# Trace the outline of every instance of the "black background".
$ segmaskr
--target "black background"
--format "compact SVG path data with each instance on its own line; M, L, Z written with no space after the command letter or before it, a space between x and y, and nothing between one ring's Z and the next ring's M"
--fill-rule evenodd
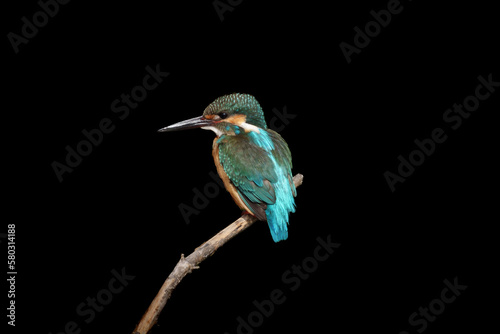
M4 38L7 72L3 113L5 167L4 178L8 182L5 225L15 222L17 235L16 332L60 333L68 322L75 321L83 333L131 333L182 253L188 254L241 215L229 196L224 190L186 224L177 206L193 204L193 187L202 190L215 170L211 155L212 132L198 130L157 134L156 129L201 114L206 106L220 95L241 91L256 96L270 122L275 108L296 116L281 131L293 154L294 173L304 174L304 184L298 189L297 212L291 215L288 241L273 243L266 223L257 223L201 264L201 269L186 277L174 292L152 333L236 333L238 316L245 318L256 309L251 302L265 300L274 289L281 289L287 298L254 333L269 333L297 331L343 333L380 332L388 333L417 332L408 322L409 316L440 296L446 278L469 287L426 328L425 333L484 332L497 312L489 304L496 284L493 278L497 195L495 158L498 154L498 121L492 121L498 106L500 88L454 131L442 119L445 111L474 93L480 75L499 81L498 18L492 6L452 2L438 6L432 1L402 2L403 10L348 64L338 44L353 43L355 25L361 28L373 19L369 11L386 9L388 1L319 3L243 1L220 19L211 1L163 3L154 1L108 4L73 1L59 8L59 13L15 54L8 40ZM407 157L416 147L413 140L429 138L433 128L444 128L448 138L392 193L384 178L384 171L397 172L399 154ZM67 144L74 148L84 138L81 131L96 128L102 118L110 118L116 127L60 184L51 166L54 161L64 162ZM171 74L121 121L110 109L111 102L141 83L147 67L157 67ZM283 273L313 254L318 238L329 237L342 245L292 292L282 279ZM78 305L108 286L114 269L136 277L88 324L76 311ZM29 18L40 9L36 1L25 1L22 6L6 10L4 37L10 32L20 33L23 15ZM9 301L2 291L4 306Z

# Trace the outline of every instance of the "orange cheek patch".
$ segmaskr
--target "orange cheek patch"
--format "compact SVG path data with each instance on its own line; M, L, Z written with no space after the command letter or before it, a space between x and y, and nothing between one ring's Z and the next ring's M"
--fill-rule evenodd
M212 119L216 116L214 115L205 115L204 118L207 119L211 120Z
M246 116L242 114L236 114L238 115L234 115L224 120L226 122L228 122L236 125L240 125L246 121Z

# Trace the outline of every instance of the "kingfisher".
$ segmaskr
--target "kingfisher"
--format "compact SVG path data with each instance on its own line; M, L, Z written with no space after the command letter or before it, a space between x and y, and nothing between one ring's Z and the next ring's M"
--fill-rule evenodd
M212 153L218 174L222 180L225 187L239 208L245 213L255 216L258 220L267 221L274 243L288 239L288 230L289 214L295 212L295 201L296 191L291 172L292 166L291 152L285 140L276 132L268 128L264 116L263 110L254 96L247 94L235 93L219 97L204 110L202 117L195 117L157 130L161 132L166 132L197 128L213 131L216 135L212 147Z

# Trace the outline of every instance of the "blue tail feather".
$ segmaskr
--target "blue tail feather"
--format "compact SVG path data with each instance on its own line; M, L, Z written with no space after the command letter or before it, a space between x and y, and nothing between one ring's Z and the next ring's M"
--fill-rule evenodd
M273 205L268 205L266 211L266 215L271 234L274 242L279 242L288 238L288 229L289 213L295 212L295 206L293 193L286 176L284 175L280 175L279 181L274 184L276 197L276 201Z

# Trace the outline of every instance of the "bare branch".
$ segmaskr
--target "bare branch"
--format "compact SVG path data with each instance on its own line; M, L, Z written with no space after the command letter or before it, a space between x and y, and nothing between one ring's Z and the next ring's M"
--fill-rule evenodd
M218 233L212 238L201 245L192 253L186 258L182 253L179 261L160 289L158 293L150 305L148 309L135 329L133 334L147 334L158 320L160 314L173 291L183 278L194 269L199 269L198 265L207 258L213 254L222 246L227 242L253 224L257 220L254 216L248 215L244 215ZM303 179L303 175L299 174L294 176L293 180L296 187L301 186Z

